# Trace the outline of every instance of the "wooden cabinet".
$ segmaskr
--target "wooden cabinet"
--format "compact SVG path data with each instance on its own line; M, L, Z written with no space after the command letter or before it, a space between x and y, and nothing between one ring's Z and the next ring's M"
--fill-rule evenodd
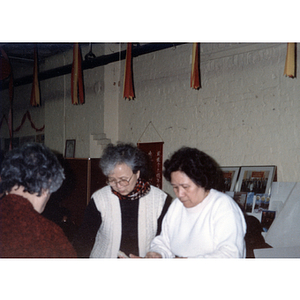
M57 223L62 221L58 219L65 217L65 214L68 218L68 222L72 222L77 228L82 223L84 212L92 194L97 190L106 185L106 178L103 174L99 166L100 159L88 158L66 158L61 162L64 169L66 178L58 191L52 194L50 199L45 209L44 215Z

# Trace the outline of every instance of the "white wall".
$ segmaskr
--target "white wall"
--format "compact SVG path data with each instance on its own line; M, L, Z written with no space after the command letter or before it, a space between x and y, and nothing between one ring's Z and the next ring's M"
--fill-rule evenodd
M104 91L102 87L104 86L104 67L84 70L85 104L81 105L72 105L71 96L71 74L68 74L45 80L40 80L41 102L41 107L30 107L31 84L29 84L14 88L14 99L13 103L14 121L13 129L19 125L24 114L28 110L36 127L41 127L45 124L45 130L41 133L45 133L45 144L51 149L59 153L64 154L65 144L65 139L76 139L76 148L75 155L77 158L90 157L91 148L90 135L95 134L103 133L104 121L104 104L103 97ZM72 64L73 52L69 51L52 57L39 66L40 72ZM27 119L19 132L14 134L14 137L29 136L38 134L31 126ZM104 47L103 43L93 46L93 51L97 57L103 55ZM3 124L1 131L1 137L5 138L9 138L7 125ZM15 70L16 79L24 76L24 71L21 69L19 74L19 70ZM89 51L88 47L82 47L82 57ZM8 91L4 90L0 96L8 98ZM6 116L9 114L7 105L3 110ZM29 66L29 70L26 75L32 74L33 67Z
M97 153L91 148L90 135L103 133L113 142L120 140L126 142L149 142L164 141L164 159L183 145L197 147L215 158L221 166L240 165L260 165L273 164L278 167L278 182L300 182L299 163L300 157L298 149L300 148L299 130L300 124L299 78L291 79L283 76L286 52L286 44L202 43L200 56L202 89L198 90L190 89L190 80L192 44L187 44L133 58L134 83L136 96L135 100L130 101L122 99L124 67L124 60L104 66L84 71L86 104L75 106L71 104L70 83L70 74L40 82L43 106L38 108L23 107L19 103L30 100L31 85L16 88L15 96L14 121L16 128L27 108L29 108L36 126L42 126L44 118L46 145L63 154L66 139L76 139L76 157L89 157L91 153ZM41 71L72 63L72 51L53 58L45 63ZM126 49L126 44L98 44L93 46L93 52L98 56ZM29 135L36 132L27 123L23 133ZM168 192L172 193L168 184L164 183L164 187ZM150 121L153 125L143 134ZM86 47L82 52L83 56L89 51Z
M299 165L299 157L300 140L299 136L300 118L300 102L299 97L300 87L298 79L291 79L283 76L286 52L286 44L201 44L201 78L202 88L198 91L190 88L191 56L193 45L189 44L134 58L133 67L136 97L134 101L122 100L122 86L120 90L119 117L119 139L136 143L151 120L164 142L164 158L183 145L197 147L215 158L221 166L240 165L262 165L273 164L278 167L278 181L289 181L294 182L300 180ZM161 141L154 133L152 142ZM164 184L165 189L171 192L168 184Z

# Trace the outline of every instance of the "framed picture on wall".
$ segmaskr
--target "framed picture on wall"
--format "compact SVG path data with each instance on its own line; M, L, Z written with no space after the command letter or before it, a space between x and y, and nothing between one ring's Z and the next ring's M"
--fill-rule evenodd
M237 184L236 191L243 192L252 192L255 194L271 194L271 186L275 176L276 170L276 166L250 166L248 167L241 167L239 178Z
M241 167L221 167L221 169L223 172L224 184L225 188L225 192L228 191L234 191L235 189L236 184L240 168Z
M74 139L69 139L71 140L66 140L65 151L65 158L74 158L75 156L75 150L76 140Z

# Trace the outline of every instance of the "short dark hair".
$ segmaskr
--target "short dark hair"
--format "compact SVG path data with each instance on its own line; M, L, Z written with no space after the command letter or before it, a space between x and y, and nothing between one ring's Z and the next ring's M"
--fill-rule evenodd
M213 189L222 190L222 172L219 166L214 159L205 153L195 148L183 147L173 153L171 157L164 162L164 169L163 173L166 180L170 182L171 180L171 173L173 172L180 171L184 173L197 185L207 190Z
M37 193L39 197L43 191L48 191L51 193L59 189L65 177L63 169L54 153L44 145L36 143L27 143L18 148L12 150L7 153L2 163L0 189L4 192L10 192L14 186L23 186L25 192L32 194Z
M100 167L104 175L108 176L110 172L114 169L116 165L124 163L129 166L132 170L135 175L140 170L140 177L145 180L149 180L149 176L151 175L150 170L150 163L148 155L141 150L137 147L132 144L128 143L122 143L120 142L115 145L111 144L107 145L103 152L103 154L100 160Z

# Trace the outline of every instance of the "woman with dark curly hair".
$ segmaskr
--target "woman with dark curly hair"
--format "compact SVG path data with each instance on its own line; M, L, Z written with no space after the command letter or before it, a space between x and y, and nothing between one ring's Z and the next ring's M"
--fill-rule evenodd
M107 176L107 186L97 191L93 194L86 210L83 222L73 243L79 257L104 258L121 258L129 256L132 254L144 256L149 249L150 243L156 235L160 233L162 219L165 214L168 207L167 194L149 183L149 160L146 154L132 144L120 143L116 145L110 144L105 148L100 161L100 166L104 175Z
M203 152L195 148L183 147L174 153L164 164L164 176L171 184L177 197L171 205L163 221L161 234L153 239L150 250L145 256L149 258L245 258L245 245L244 238L246 230L246 226L243 213L233 199L221 192L217 191L220 181L220 172L217 164L213 159Z
M52 193L59 189L64 179L64 172L55 155L46 147L40 144L30 143L8 152L2 163L1 173L0 190L6 194L0 201L0 257L30 257L34 258L49 257L76 257L76 253L59 226L45 218L41 215Z

